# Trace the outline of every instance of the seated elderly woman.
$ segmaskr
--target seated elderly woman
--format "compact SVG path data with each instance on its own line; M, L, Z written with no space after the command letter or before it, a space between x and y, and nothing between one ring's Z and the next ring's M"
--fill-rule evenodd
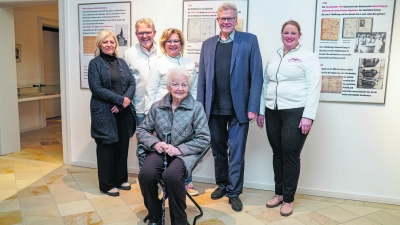
M166 191L169 201L171 224L187 224L185 186L184 182L186 176L191 173L197 158L205 149L209 144L211 139L207 120L202 104L197 102L188 91L191 83L191 78L186 69L179 67L173 67L166 74L167 78L166 85L168 92L161 100L154 103L151 107L144 121L137 129L137 135L139 142L143 143L148 149L146 157L138 177L142 194L144 199L144 203L148 211L149 224L160 224L162 217L162 203L158 197L158 183L160 179L163 179ZM166 155L167 165L164 172L164 154ZM156 133L155 137L152 132ZM163 141L168 138L167 142Z

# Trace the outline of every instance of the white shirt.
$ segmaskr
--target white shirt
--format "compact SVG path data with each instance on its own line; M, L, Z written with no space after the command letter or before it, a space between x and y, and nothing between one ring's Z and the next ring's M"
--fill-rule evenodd
M264 83L261 97L260 114L264 115L265 111L265 107L272 109L278 108L279 110L284 109L288 109L304 107L305 108L302 117L314 120L315 118L318 106L321 87L321 74L320 63L317 56L313 53L305 49L299 45L299 46L293 49L283 56L283 48L278 49L277 53L271 56L267 63L264 74Z
M187 58L180 56L176 58L171 57L167 54L156 59L151 65L148 82L146 87L145 106L145 114L149 111L152 104L160 99L168 93L168 90L166 86L166 75L169 69L178 66L185 68L189 73L192 77L192 81L190 85L190 93L195 99L197 95L197 74L195 64L193 61Z
M144 113L145 109L145 96L147 83L151 64L159 55L157 52L157 45L154 41L152 49L149 52L138 43L125 51L124 54L124 58L128 65L130 69L132 74L135 78L136 85L136 89L133 100L133 104L135 107L137 113Z

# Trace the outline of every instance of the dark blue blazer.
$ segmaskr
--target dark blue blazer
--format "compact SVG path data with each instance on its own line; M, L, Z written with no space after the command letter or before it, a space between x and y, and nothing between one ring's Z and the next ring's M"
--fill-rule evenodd
M257 37L250 33L236 31L234 37L230 70L230 86L233 104L236 115L240 122L241 123L249 122L247 112L253 112L258 114L260 105L260 100L263 82L262 61L259 47ZM214 90L215 56L216 47L218 42L219 36L217 35L203 42L200 56L198 82L197 96L197 100L202 103L205 109L208 120L209 119L212 105Z

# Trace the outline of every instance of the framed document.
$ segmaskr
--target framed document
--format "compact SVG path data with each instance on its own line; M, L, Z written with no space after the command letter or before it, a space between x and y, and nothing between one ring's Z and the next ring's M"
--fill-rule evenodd
M326 40L337 41L339 37L339 29L340 19L338 18L322 18L321 21L321 40Z
M373 27L373 18L371 17L367 18L361 17L353 17L351 18L343 18L342 38L355 38L357 32L371 32Z

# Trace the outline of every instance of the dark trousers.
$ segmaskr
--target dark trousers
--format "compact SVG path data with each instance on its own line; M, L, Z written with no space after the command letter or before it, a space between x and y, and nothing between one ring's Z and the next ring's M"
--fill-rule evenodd
M242 193L244 178L244 162L246 143L249 126L249 122L241 124L236 116L220 115L211 115L209 121L209 125L211 136L211 140L212 150L214 158L216 183L221 190L226 190L226 195L229 197L237 197Z
M298 128L304 109L305 108L299 108L280 110L273 110L266 108L265 115L265 121L267 136L273 151L273 163L275 186L275 193L278 195L283 195L283 201L289 203L294 201L294 197L297 187L300 174L300 154L308 134L302 134L301 128Z
M127 109L115 114L117 121L118 134L119 140L117 143L109 144L105 144L98 140L96 140L97 147L96 149L97 159L98 173L99 187L101 192L106 192L115 187L119 187L128 180L127 162L129 143L129 137L127 124L124 117L130 116L130 112Z
M158 196L158 184L160 179L163 179L168 199L170 212L171 222L172 225L181 225L187 223L186 206L186 192L184 184L186 173L186 169L181 159L176 157L167 157L168 162L166 170L163 177L162 174L164 170L163 159L164 158L163 154L152 153L147 155L138 176L139 182L145 205L148 211L149 222L160 222L162 215L162 203Z

